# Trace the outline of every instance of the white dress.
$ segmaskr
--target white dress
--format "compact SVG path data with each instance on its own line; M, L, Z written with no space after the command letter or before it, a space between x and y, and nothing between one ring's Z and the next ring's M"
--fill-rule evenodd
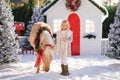
M71 30L67 30L65 31L59 31L57 32L57 36L56 40L57 38L56 49L56 53L60 56L61 60L61 64L65 64L66 66L67 62L67 56L71 54L71 46L72 38L72 34L73 34Z
M67 43L64 41L66 37L66 32L68 31L63 30L65 31L61 31L62 34L60 38L61 49L64 50L66 46Z

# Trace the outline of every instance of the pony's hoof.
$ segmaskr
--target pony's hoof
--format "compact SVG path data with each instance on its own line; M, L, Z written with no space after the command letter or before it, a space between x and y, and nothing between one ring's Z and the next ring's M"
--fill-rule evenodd
M36 74L41 73L38 71L36 71Z
M41 69L37 68L36 74L40 72L40 70Z
M39 72L36 72L37 75Z

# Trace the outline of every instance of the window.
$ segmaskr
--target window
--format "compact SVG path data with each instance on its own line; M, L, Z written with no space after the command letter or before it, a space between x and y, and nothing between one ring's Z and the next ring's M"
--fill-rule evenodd
M86 20L86 31L84 32L88 33L92 33L96 31L95 30L94 21L90 20Z
M56 33L59 29L60 31L60 27L62 20L62 19L54 19L53 24L53 33Z

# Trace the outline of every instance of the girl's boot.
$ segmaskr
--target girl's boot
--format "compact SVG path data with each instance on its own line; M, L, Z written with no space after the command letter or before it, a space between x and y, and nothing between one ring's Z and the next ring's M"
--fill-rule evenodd
M69 75L68 66L69 65L64 65L63 76L65 76Z

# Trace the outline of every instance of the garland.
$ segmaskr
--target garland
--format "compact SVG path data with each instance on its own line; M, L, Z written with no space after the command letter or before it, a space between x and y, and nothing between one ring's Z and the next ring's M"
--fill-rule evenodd
M87 38L90 39L94 38L95 40L96 36L97 35L89 33L85 35L84 34L83 38Z
M89 0L90 2L103 12L105 16L107 13L107 11L102 7L98 5L95 1L91 0Z
M67 9L69 9L74 12L74 11L78 10L78 9L81 4L81 0L66 0L65 6L66 4Z
M50 8L56 4L59 0L53 0L52 2L48 4L43 8L42 9L42 15L44 13Z
M40 28L37 33L37 35L34 42L35 44L35 51L38 51L40 48L40 44L39 46L40 40L40 34L45 30L46 30L51 34L50 28L49 30L47 27L40 27Z

